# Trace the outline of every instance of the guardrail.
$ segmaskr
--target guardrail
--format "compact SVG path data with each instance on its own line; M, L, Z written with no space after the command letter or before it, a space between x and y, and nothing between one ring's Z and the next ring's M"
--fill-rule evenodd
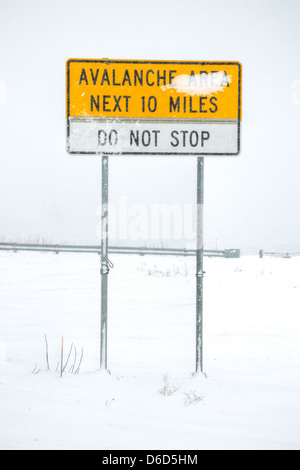
M157 248L139 247L135 248L123 247L109 247L108 251L112 253L136 254L143 255L151 254L160 255L169 255L192 256L196 256L196 250L189 249L169 248ZM224 250L204 250L204 256L217 257L236 258L240 258L240 250L236 249L228 249Z
M50 252L58 253L63 252L75 252L96 253L101 253L101 248L98 246L89 246L67 245L60 245L38 244L30 244L8 243L0 243L0 250L19 251L27 251Z
M38 244L1 243L0 244L0 250L15 251L13 252L22 251L27 251L50 252L58 253L62 252L89 253L94 253L101 254L101 246L70 245L60 245ZM191 256L196 256L196 250L174 248L166 248L130 247L122 247L112 246L108 248L109 253L138 254L142 256L145 255L168 255ZM204 256L213 257L238 258L240 257L240 249L226 249L224 250L204 250Z

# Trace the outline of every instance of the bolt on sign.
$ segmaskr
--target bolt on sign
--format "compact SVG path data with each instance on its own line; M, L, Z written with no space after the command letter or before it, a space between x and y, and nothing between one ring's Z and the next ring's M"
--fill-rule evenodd
M241 96L241 64L237 62L157 61L138 61L99 59L68 59L66 69L67 77L67 149L70 154L77 154L170 155L238 155L240 150Z

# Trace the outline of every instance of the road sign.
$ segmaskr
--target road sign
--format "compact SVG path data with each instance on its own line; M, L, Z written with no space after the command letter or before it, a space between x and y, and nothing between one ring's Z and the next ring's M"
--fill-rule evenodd
M168 155L237 155L240 150L241 95L241 64L236 62L156 61L138 61L99 59L68 59L67 64L67 149L70 154L89 154Z

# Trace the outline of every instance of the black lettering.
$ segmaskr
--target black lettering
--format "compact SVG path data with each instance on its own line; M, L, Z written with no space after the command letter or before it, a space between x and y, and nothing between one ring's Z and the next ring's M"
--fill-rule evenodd
M90 71L92 79L94 85L96 85L98 75L99 71L99 69L97 69L96 74L94 77L93 69L90 69Z
M160 75L160 71L158 69L157 74L157 86L160 86L160 81L162 80L163 82L164 87L166 84L166 72L164 69L163 74L164 75Z
M196 147L198 145L199 137L198 132L196 131L191 131L189 139L190 143L190 144L192 147ZM193 139L193 136L195 136L195 139Z
M93 111L93 106L95 106L97 111L99 112L99 95L97 95L97 102L95 99L93 95L91 95L91 111Z
M155 96L150 96L148 100L148 106L149 112L155 112L157 107L157 100Z
M115 73L115 69L113 69L113 85L116 86L120 86L121 84L116 82Z
M174 111L175 113L176 111L179 112L180 110L180 99L178 96L175 103L174 100L172 96L170 98L170 113Z
M150 131L146 130L145 129L142 133L142 142L143 146L149 146L151 141L151 136ZM147 136L147 138L145 141L145 136Z
M84 81L86 82L86 85L88 85L88 82L86 74L85 69L83 68L80 76L79 85L81 85L81 82Z
M113 110L114 113L117 109L121 112L121 109L119 103L122 97L123 96L116 97L114 94L113 97L115 101L115 106Z
M144 112L147 110L145 109L147 106L148 111L151 112L155 112L157 107L157 100L155 96L151 96L148 98L148 102L147 103L144 96L141 97L142 103L142 112Z
M122 86L124 86L127 81L128 83L128 85L131 86L131 82L129 72L126 68L124 75L122 83Z
M126 103L125 108L126 112L128 112L129 104L129 100L131 97L132 96L124 95L123 98L125 98Z
M157 137L160 132L160 130L154 130L152 131L154 135L154 141L155 147L157 147L158 141L158 137Z
M186 110L186 96L184 96L183 101L183 111L185 114Z
M169 84L171 84L173 79L174 77L175 79L175 74L178 72L175 70L170 70L169 73Z
M201 134L201 147L205 146L204 145L204 141L209 139L210 135L208 131L202 131Z
M229 84L229 79L226 72L225 70L223 73L222 81L221 79L220 86L226 85L227 87L231 86Z
M217 97L213 97L215 96L211 97L209 101L210 103L214 108L211 108L210 106L209 110L211 113L215 113L218 109L218 107L216 103L217 101Z
M111 146L115 146L118 142L118 134L116 130L111 130L109 134L109 143ZM112 137L113 136L115 137Z
M105 68L103 74L101 84L102 85L103 85L105 81L107 84L108 85L110 85L110 82L107 70Z
M107 132L101 129L101 130L98 131L98 145L105 146L107 142L107 138L108 136L108 139L109 145L114 146L118 143L118 134L116 130L111 130L107 136Z
M200 105L199 109L200 113L207 113L207 110L203 109L203 107L204 107L206 103L205 102L207 99L207 97L200 97L199 104Z
M99 130L98 133L98 145L104 146L106 144L107 138L107 133L103 130Z
M154 74L154 71L152 70L148 70L146 74L146 82L148 86L153 86L154 84L154 80L153 82L149 82L149 75L150 73Z
M136 135L131 129L130 134L130 145L132 145L134 140L135 145L138 146L139 146L139 130L136 131Z
M179 144L179 140L177 136L178 136L178 131L174 130L176 131L172 131L171 133L171 137L176 140L174 141L176 142L172 142L171 140L171 144L173 147L177 147Z
M186 131L180 131L183 135L183 147L185 147L186 143L186 134L188 133L187 129Z
M194 113L198 112L196 110L192 108L193 101L193 97L191 95L189 98L189 111L190 113Z
M106 112L111 112L111 109L107 108L107 107L109 104L109 99L112 97L109 95L103 95L103 111Z
M138 85L137 84L137 80L142 87L143 85L143 70L140 71L134 70L134 86ZM140 72L140 76L139 74Z

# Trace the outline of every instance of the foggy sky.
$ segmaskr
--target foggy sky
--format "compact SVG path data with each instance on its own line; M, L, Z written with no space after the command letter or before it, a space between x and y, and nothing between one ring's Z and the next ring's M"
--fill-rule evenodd
M205 157L204 238L206 248L240 248L245 253L259 250L300 251L300 59L300 32L299 28L300 4L299 0L242 2L234 0L208 2L199 0L122 1L84 0L54 0L50 2L11 0L0 0L0 237L4 240L24 240L29 237L39 237L55 243L99 243L97 232L101 199L101 157L70 155L66 152L65 82L65 63L68 58L98 58L152 60L240 61L243 65L241 151L238 157ZM138 157L111 157L109 180L110 202L117 204L121 195L136 204L171 203L194 204L196 197L196 157Z

